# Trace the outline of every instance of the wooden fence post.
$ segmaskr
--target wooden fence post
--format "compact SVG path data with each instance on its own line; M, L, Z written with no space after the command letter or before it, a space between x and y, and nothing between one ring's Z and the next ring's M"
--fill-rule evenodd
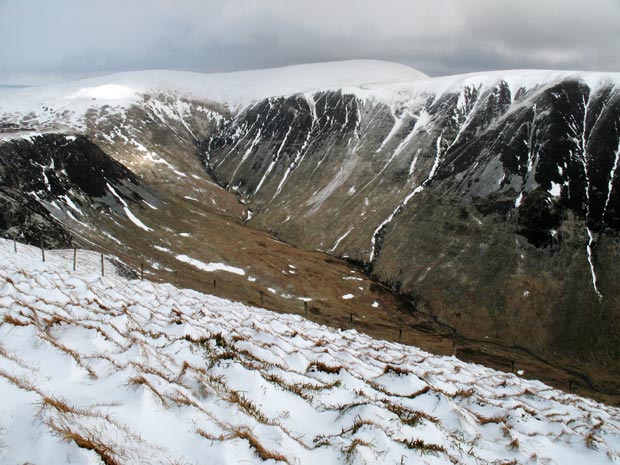
M17 253L16 243L16 239L14 237L13 239L14 253Z
M398 338L399 343L402 343L402 337L403 331L401 327L399 330L399 340Z
M45 262L45 248L44 250L42 243L41 245L41 250L42 258L42 262Z
M140 275L140 279L143 280L144 276L144 264L145 263L141 262Z
M353 313L350 313L350 326L353 327Z
M105 276L104 269L104 256L102 252L101 255L101 275L102 277Z
M217 280L213 279L213 292L217 291L216 290L217 284L216 285L216 281Z
M175 286L178 287L178 271L176 270L174 271L175 281Z
M73 249L73 271L76 271L76 263L77 253L77 249L75 246Z
M305 318L308 318L308 302L306 301L304 301L304 306Z
M263 305L264 303L264 294L262 290L260 292L260 304Z

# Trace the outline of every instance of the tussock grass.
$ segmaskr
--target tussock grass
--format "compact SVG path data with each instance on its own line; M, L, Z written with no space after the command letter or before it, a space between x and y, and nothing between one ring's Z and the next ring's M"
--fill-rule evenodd
M357 402L352 402L344 404L339 404L335 406L330 408L326 408L326 410L335 410L339 412L338 415L339 418L343 417L346 413L353 409L363 406L372 405L372 401L361 401Z
M27 378L23 376L19 377L11 374L1 369L0 370L0 377L2 377L14 385L23 390L37 393L42 397L44 396L39 389L34 385L34 383Z
M276 423L271 420L250 400L241 393L233 390L229 392L225 398L229 403L235 404L239 406L241 410L261 423L270 425L274 425Z
M432 390L430 386L428 385L427 385L415 392L406 396L407 398L412 399L429 392Z
M384 366L383 374L387 375L388 374L394 374L398 376L406 376L412 373L412 371L399 366L397 366L388 364Z
M251 432L248 428L236 428L233 432L234 437L247 440L258 456L264 461L273 460L277 462L282 462L286 463L290 465L289 460L283 455L279 453L266 449L260 442Z
M97 375L91 368L84 364L80 354L74 350L64 345L59 342L54 338L48 334L44 332L40 333L40 337L50 343L51 345L73 358L77 365L86 370L88 374L91 379L97 379Z
M64 414L79 414L78 410L73 407L74 406L69 405L67 401L61 398L55 397L42 396L41 403L41 410L47 407L52 408L57 411Z
M66 423L58 423L53 420L49 420L48 426L53 432L57 434L66 442L73 443L79 447L95 452L105 465L123 465L122 457L118 457L119 453L112 447L104 443L99 434L92 432L86 435L73 431Z
M451 397L456 398L460 397L461 398L469 398L473 396L475 392L474 389L469 388L471 389L460 389L455 392Z
M275 374L267 373L263 373L262 375L264 379L283 388L284 389L295 394L300 397L309 401L313 400L313 396L307 393L306 391L314 392L332 389L340 386L342 381L338 380L325 384L301 383L294 383L292 384L287 382L282 378Z
M168 405L163 395L142 375L138 375L133 377L128 380L127 385L137 387L142 386L148 388L162 403L166 408Z
M3 320L4 323L7 323L16 326L24 327L29 325L31 323L25 322L24 322L9 314L5 314Z
M484 425L493 423L494 424L503 424L507 421L507 417L504 415L498 415L491 417L485 417L481 415L475 415L480 425Z
M434 424L440 424L440 420L437 418L424 412L408 408L400 404L392 402L388 400L381 401L388 410L398 416L402 423L409 426L416 427L423 419Z
M338 374L343 367L341 366L331 366L319 361L316 361L311 363L308 367L306 371L318 371L330 374Z
M209 340L209 336L203 336L198 338L194 338L194 337L188 334L187 334L183 336L183 339L193 344L201 346L206 346Z
M345 462L350 464L354 463L355 455L356 450L360 447L374 448L374 445L368 442L358 438L355 438L351 443L341 449L344 455Z
M383 430L382 426L372 420L362 419L358 417L350 429L351 434L356 434L359 430L365 426L369 426L383 431Z
M414 449L419 451L423 453L428 453L432 454L445 453L446 451L444 447L437 444L432 443L428 443L420 439L416 439L412 440L408 440L402 441L402 444L406 446L409 449Z
M291 465L291 461L287 457L280 453L265 448L255 435L247 427L241 426L232 429L228 434L220 435L213 435L201 429L196 430L197 434L206 439L214 441L224 441L234 439L242 439L247 441L258 457L264 461L273 460L277 462L282 462Z

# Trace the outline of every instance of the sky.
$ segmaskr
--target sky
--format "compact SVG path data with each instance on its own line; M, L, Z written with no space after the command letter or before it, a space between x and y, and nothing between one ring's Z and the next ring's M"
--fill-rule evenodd
M129 70L168 69L215 72L274 67L314 62L367 58L401 62L434 76L500 69L572 69L620 72L620 0L242 0L0 0L0 85L36 84Z

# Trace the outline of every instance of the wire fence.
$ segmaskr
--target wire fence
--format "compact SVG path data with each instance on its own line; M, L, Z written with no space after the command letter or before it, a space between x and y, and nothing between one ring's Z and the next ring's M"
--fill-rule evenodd
M404 328L391 325L371 325L354 312L343 313L334 311L334 305L325 300L299 299L281 296L272 288L260 288L256 283L246 282L241 285L240 281L220 276L206 279L203 272L186 270L154 269L143 261L133 266L111 254L75 248L69 249L47 249L41 244L39 248L42 262L46 262L46 252L59 256L71 262L71 272L82 271L97 272L103 277L110 273L109 267L113 266L119 275L132 279L166 282L180 288L189 288L224 298L241 302L248 305L261 307L281 313L290 313L299 315L309 320L332 327L347 329L355 328L370 334L374 332L371 327L383 327L378 335L385 339L403 342ZM13 251L17 254L19 242L11 238ZM97 266L95 270L95 254Z

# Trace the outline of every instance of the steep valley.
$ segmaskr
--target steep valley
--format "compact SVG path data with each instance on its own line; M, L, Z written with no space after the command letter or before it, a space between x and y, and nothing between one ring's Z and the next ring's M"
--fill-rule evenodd
M314 321L344 328L351 326L379 338L404 341L441 354L450 354L506 370L523 370L525 375L616 404L620 398L620 289L617 285L620 217L620 198L617 169L620 156L620 78L614 75L520 72L435 79L412 78L406 70L392 81L310 86L278 92L266 90L241 102L209 95L211 81L204 83L205 95L181 90L194 76L169 77L173 91L160 84L137 87L130 99L110 99L110 86L134 89L120 77L78 85L93 90L68 104L45 89L22 89L23 108L15 104L19 96L0 97L0 194L3 235L46 247L80 246L116 255L137 273L143 263L146 278L204 291L282 312L305 314Z

